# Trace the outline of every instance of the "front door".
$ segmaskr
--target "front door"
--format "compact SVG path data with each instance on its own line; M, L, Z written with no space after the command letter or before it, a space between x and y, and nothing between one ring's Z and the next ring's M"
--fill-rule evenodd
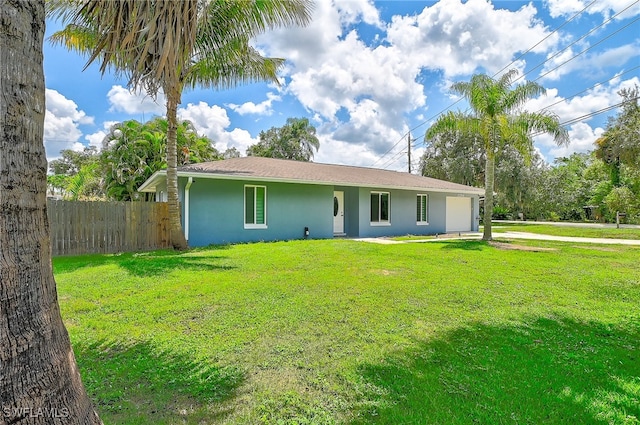
M344 192L340 191L334 191L333 208L333 215L334 219L333 224L333 230L334 234L344 234Z

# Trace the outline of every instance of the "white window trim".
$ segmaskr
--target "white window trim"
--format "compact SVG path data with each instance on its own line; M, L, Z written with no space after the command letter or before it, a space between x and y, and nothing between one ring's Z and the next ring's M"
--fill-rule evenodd
M262 185L244 185L243 192L243 211L242 213L243 217L244 229L267 229L267 187ZM264 224L254 224L246 223L246 189L249 187L255 188L260 187L264 188ZM255 208L256 204L255 199L256 193L254 190L254 220L255 218Z
M379 195L386 194L388 197L388 220L385 221L381 220L375 222L370 220L370 226L374 227L383 226L391 226L391 199L390 192L378 191L371 191L369 195L370 207L369 216L371 216L371 195L375 194ZM379 216L381 216L381 209L379 212ZM381 202L378 204L381 206Z
M427 211L426 213L427 221L416 221L416 225L421 226L425 226L429 225L429 195L424 193L420 193L415 196L419 197L424 196L426 197L426 207Z
M391 226L391 222L389 221L385 221L387 222L370 222L370 224L372 227L376 227Z

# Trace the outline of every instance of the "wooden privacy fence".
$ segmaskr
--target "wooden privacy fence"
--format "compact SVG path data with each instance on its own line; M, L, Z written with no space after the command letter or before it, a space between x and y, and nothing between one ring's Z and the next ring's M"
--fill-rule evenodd
M170 244L168 204L152 202L99 202L48 200L48 215L50 228L52 256L103 253L131 252L167 248Z

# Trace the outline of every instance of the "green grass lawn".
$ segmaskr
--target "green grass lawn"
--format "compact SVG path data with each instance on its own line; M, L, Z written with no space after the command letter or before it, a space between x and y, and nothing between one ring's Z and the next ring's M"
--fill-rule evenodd
M105 423L112 424L510 424L640 424L640 283L639 248L524 241L517 244L553 249L544 251L505 250L479 241L454 241L423 244L378 245L346 240L245 244L188 251L55 258L54 267L62 309L84 381Z
M543 224L523 224L501 223L494 223L492 230L497 233L506 231L523 232L561 236L596 238L619 239L640 239L640 229L634 228L590 227L572 226L568 225L564 226Z

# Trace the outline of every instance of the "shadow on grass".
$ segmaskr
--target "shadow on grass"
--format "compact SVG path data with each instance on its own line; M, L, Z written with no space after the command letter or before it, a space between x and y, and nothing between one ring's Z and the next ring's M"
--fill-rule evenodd
M640 419L640 323L626 331L593 323L585 324L566 319L558 320L540 319L531 323L510 327L477 326L453 331L441 339L422 344L418 349L386 359L382 364L363 365L359 371L369 391L364 406L357 414L356 424L382 423L387 424L483 424L506 423L541 424L586 424L593 423L638 424Z
M217 367L202 361L191 360L182 354L164 351L160 352L149 344L140 342L130 345L102 342L88 344L74 343L74 349L85 386L105 424L153 424L200 423L205 418L213 420L222 420L229 412L220 407L222 402L233 397L235 390L243 380L243 376L238 370Z
M131 275L143 277L148 276L165 276L168 272L178 269L183 269L195 271L205 271L228 270L236 268L224 263L227 257L219 255L211 255L211 251L226 248L217 247L204 250L200 249L185 251L166 250L136 253L102 254L67 257L56 257L53 262L55 274L69 273L85 267L95 267L105 265L116 265L127 270Z
M489 248L486 242L479 240L443 240L441 245L441 249L446 250L464 250L479 251Z

